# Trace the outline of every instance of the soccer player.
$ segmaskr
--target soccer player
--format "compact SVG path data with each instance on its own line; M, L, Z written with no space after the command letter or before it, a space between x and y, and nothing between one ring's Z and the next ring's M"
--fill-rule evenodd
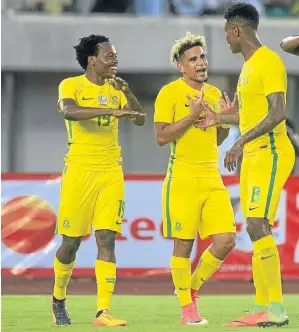
M219 89L205 82L208 76L207 48L205 38L188 33L184 38L176 41L172 47L171 56L171 62L175 63L182 77L164 86L160 91L156 99L154 119L156 140L160 146L170 143L171 151L167 174L164 182L162 195L163 217L163 229L164 237L174 237L174 247L171 259L171 272L175 288L182 310L182 324L196 324L203 325L209 323L197 312L197 292L201 287L220 267L225 258L235 245L235 226L233 210L230 201L230 196L222 181L218 166L218 146L228 136L229 128L225 125L202 130L195 128L194 124L202 114L205 102L216 111L220 111L220 102L222 95ZM212 238L212 244L202 255L199 263L192 276L190 254L198 231L202 239Z
M63 80L59 86L58 111L64 116L68 137L68 152L65 157L65 165L62 176L61 193L57 229L59 234L63 235L62 243L57 251L54 262L55 281L52 306L54 322L58 325L71 325L71 320L65 306L66 290L75 264L76 254L81 242L82 237L90 233L93 225L98 249L95 265L95 272L97 283L97 313L94 319L94 326L124 326L128 323L124 320L115 318L110 311L111 297L114 290L116 276L115 239L117 233L121 233L125 202L124 197L124 181L122 169L121 149L118 143L118 119L132 120L135 125L142 126L146 120L142 108L125 81L115 76L117 72L118 60L116 49L104 35L92 35L82 38L75 48L77 61L84 70L85 74Z
M227 107L232 112L224 114L218 114L208 108L206 116L198 127L206 128L224 123L239 125L241 135L227 153L224 162L227 169L232 170L236 167L236 161L243 151L243 156L240 185L242 210L247 222L247 231L253 243L253 253L252 264L254 284L256 292L255 303L250 313L226 325L231 326L283 326L288 324L289 320L283 304L279 253L274 239L271 233L271 227L274 223L282 189L294 166L295 156L293 147L288 137L286 127L286 104L287 76L285 67L280 57L266 46L262 44L257 35L259 16L255 7L246 3L237 3L226 10L224 17L226 21L225 25L226 39L233 54L242 53L245 61L237 85L238 107L227 100Z
M285 38L281 41L280 46L282 49L284 51L291 54L299 56L299 37L298 35L296 36L290 36Z

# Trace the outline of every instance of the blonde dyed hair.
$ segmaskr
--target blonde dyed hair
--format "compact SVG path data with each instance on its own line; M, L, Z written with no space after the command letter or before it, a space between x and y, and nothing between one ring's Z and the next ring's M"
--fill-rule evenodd
M186 47L190 46L190 48L194 45L199 45L205 50L207 50L206 41L204 36L198 35L194 35L190 32L187 32L186 36L184 38L176 40L171 50L170 62L173 64L178 61L181 54L180 54L182 50Z

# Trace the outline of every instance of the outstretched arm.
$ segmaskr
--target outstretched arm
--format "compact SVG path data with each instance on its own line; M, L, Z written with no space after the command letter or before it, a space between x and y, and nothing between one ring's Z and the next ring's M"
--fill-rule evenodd
M239 111L234 111L236 112L226 113L220 113L219 115L219 119L218 123L220 124L224 124L239 125L240 118L239 117Z
M76 104L75 100L68 98L61 100L58 105L58 111L63 115L66 120L76 121L87 120L102 116L108 116L112 115L120 119L134 119L137 117L138 113L129 109L125 110L119 110L104 108L81 107Z
M214 112L209 106L208 104L204 104L206 109L206 115L202 118L195 122L195 127L200 128L205 128L214 126L218 124L233 125L239 125L239 113L238 100L237 93L235 93L233 101L231 102L229 97L227 93L224 93L224 98L221 97L220 101L220 105L222 112L218 113Z
M290 36L285 38L281 41L280 46L282 49L284 51L288 53L293 54L299 56L299 36Z

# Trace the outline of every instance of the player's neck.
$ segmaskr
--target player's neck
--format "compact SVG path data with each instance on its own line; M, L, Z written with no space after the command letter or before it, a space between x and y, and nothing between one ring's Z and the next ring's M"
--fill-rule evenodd
M189 77L183 76L182 78L185 82L188 85L192 88L196 90L200 90L199 91L202 89L204 82L197 82L188 78Z
M255 37L244 41L244 43L241 47L241 52L243 56L245 61L248 61L260 47L264 46L263 45L257 36Z
M85 74L88 80L94 84L101 86L105 84L105 78L104 78L97 73L92 71L87 70Z

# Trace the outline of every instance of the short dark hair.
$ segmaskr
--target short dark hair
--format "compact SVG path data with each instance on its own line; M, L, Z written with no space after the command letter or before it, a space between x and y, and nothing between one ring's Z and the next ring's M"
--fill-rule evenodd
M97 35L91 34L91 35L79 39L79 44L75 46L74 47L74 48L76 52L76 58L80 66L85 70L86 70L88 63L88 57L91 56L97 56L98 54L98 46L100 43L109 42L109 38L106 37L102 35Z
M224 14L224 18L228 21L230 20L234 20L242 22L243 21L244 22L252 28L256 30L257 30L259 23L259 14L257 10L253 5L246 3L242 2L238 2L238 3L232 5L227 8Z

